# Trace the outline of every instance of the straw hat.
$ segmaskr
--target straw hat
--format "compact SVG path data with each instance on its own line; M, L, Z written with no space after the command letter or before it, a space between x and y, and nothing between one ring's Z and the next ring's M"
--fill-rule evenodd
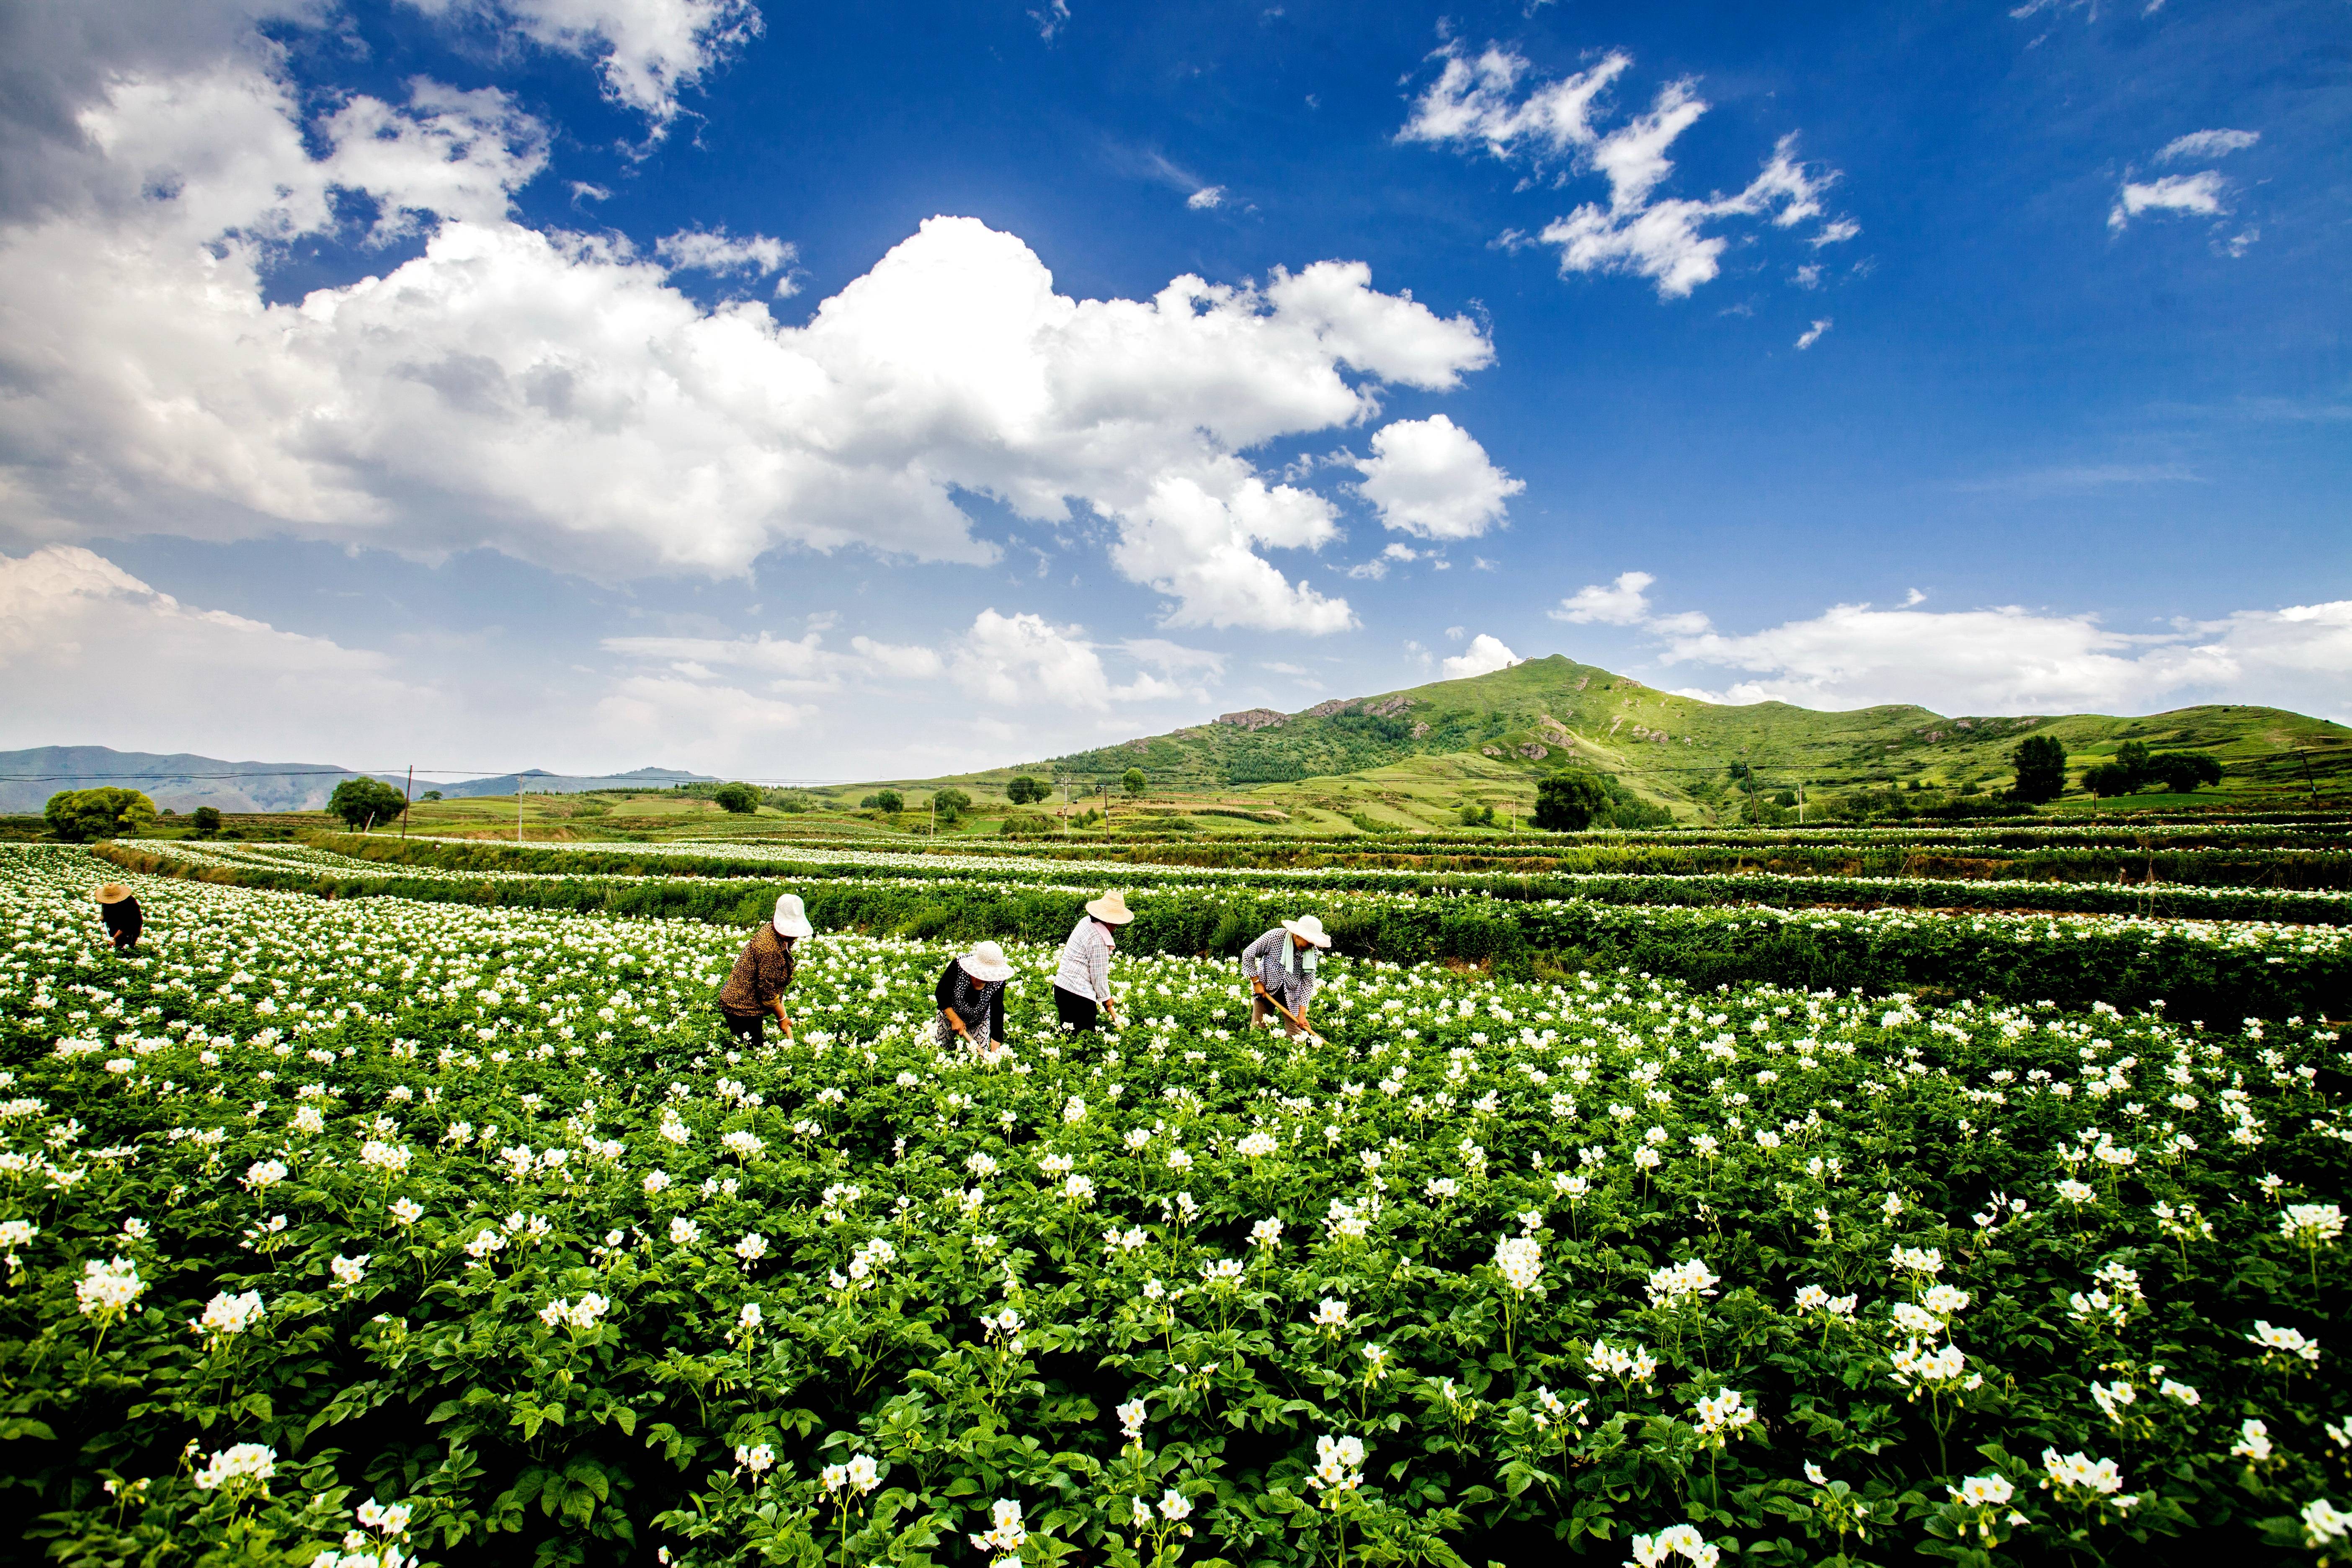
M808 938L814 934L814 929L806 917L801 896L785 894L777 899L772 923L779 935L796 939Z
M1318 948L1328 949L1332 945L1332 939L1325 931L1318 916L1308 914L1296 921L1286 920L1280 922L1285 930L1294 936L1303 939Z
M970 976L983 983L995 983L1006 980L1013 974L1013 970L999 944L992 941L984 941L977 943L957 961Z
M90 896L96 901L101 904L112 904L131 898L131 891L127 886L109 881L96 889Z
M1084 907L1088 914L1108 924L1123 925L1131 921L1134 917L1126 905L1122 892L1114 890L1087 903Z

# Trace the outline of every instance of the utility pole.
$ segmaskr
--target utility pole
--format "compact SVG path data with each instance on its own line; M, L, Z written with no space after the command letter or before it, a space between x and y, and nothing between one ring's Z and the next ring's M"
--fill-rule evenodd
M404 788L404 806L402 816L402 837L404 840L408 835L410 799L413 789L414 766L409 764Z
M2311 801L2315 805L2318 800L2315 781L2313 776L2306 752L2303 749L2297 748L2296 754L2306 778L2307 788Z
M1801 826L1804 824L1805 798L1805 782L1801 773L1798 781L1798 797L1799 823Z
M519 847L523 841L523 780L520 772L517 776L517 818L516 841Z

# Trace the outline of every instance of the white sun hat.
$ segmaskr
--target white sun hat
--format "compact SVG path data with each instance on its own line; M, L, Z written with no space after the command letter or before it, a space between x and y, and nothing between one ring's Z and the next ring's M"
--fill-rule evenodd
M1328 949L1332 944L1332 939L1325 931L1318 916L1308 914L1296 921L1286 920L1280 922L1284 929L1294 936L1303 939L1318 948Z
M803 900L799 895L785 894L779 897L776 902L772 922L777 933L787 938L803 939L813 936L814 929L805 915Z
M957 961L972 978L984 983L994 983L1007 980L1014 972L999 944L992 941L984 941L974 944L971 950Z
M1123 925L1131 921L1134 917L1128 908L1121 891L1112 890L1083 906L1088 914L1108 924Z

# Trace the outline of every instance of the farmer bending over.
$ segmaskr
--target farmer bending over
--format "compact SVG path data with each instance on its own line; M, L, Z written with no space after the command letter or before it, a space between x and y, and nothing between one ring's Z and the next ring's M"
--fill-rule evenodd
M1286 1033L1296 1037L1307 1028L1307 1007L1317 985L1316 971L1318 953L1332 944L1318 917L1309 914L1269 931L1243 950L1242 963L1251 984L1253 1001L1251 1024L1254 1028L1275 1015L1282 1016Z
M1092 1032L1097 1026L1098 1014L1108 1014L1114 1028L1118 1023L1109 978L1109 957L1116 945L1114 932L1133 920L1119 891L1112 891L1084 905L1084 913L1065 942L1053 988L1058 1020L1075 1032Z
M969 1048L982 1049L1004 1038L1004 991L1013 970L997 942L981 941L965 954L950 961L935 985L935 1000L940 1010L935 1038L943 1048L960 1038Z
M96 889L90 897L100 905L102 919L117 951L126 952L135 950L143 927L143 913L130 889L119 883L108 882Z
M727 1027L739 1042L755 1047L764 1044L765 1017L772 1012L788 1041L794 1027L783 1006L782 996L793 982L796 965L795 944L814 933L800 896L786 894L778 899L772 921L761 923L741 952L716 998Z

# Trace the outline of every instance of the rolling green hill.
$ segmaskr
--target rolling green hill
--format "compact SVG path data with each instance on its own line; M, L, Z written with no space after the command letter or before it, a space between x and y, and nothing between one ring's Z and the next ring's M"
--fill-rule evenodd
M1827 713L1776 702L1730 707L1682 697L1556 654L1496 673L1318 705L1291 715L1254 709L1170 733L947 780L906 782L915 791L952 783L979 795L983 811L1017 773L1068 782L1073 796L1110 786L1131 766L1145 772L1150 791L1143 810L1194 815L1214 796L1230 797L1237 826L1258 814L1302 827L1425 827L1466 803L1524 814L1540 776L1567 764L1599 769L1684 819L1704 820L1733 810L1732 763L1747 763L1768 795L1801 789L1809 801L1855 789L1911 786L1961 795L2005 788L2012 773L2008 753L2028 733L2051 733L2068 748L2072 780L2135 739L2158 751L2192 750L2215 755L2228 770L2221 786L2195 799L2284 806L2352 797L2352 729L2274 708L2207 705L2137 718L2096 715L1947 716L1907 704ZM2185 797L2147 795L2134 805L2185 804Z

